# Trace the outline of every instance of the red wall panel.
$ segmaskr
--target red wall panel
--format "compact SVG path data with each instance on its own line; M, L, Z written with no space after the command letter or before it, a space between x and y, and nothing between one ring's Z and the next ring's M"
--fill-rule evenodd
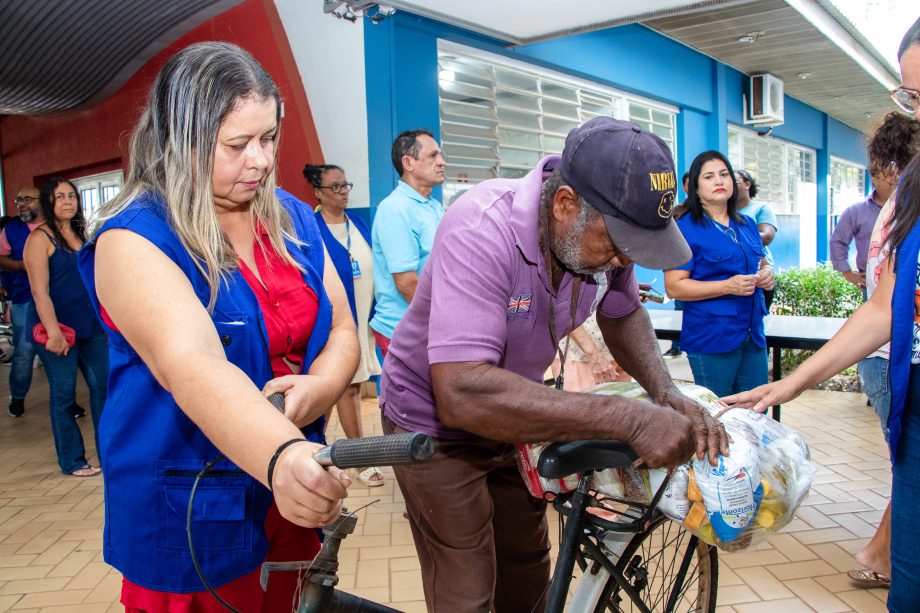
M179 50L195 42L217 40L232 42L249 51L273 77L285 102L281 144L278 154L278 184L301 198L313 197L301 175L304 163L322 163L322 152L304 89L273 0L248 0L242 4L200 25L183 36L150 60L111 97L91 108L49 116L35 117L9 115L0 117L0 153L2 157L5 206L8 212L14 210L12 200L18 190L53 174L75 177L117 169L127 157L130 134L144 104L153 79L165 61Z

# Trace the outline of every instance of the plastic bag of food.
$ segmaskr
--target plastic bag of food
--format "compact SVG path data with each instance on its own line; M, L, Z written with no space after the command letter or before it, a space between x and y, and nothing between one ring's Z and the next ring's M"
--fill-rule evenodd
M693 532L704 541L729 551L736 551L766 539L789 522L809 491L815 472L807 445L799 433L761 413L740 409L725 412L720 418L732 440L729 457L720 456L718 466L712 467L707 459L691 461L675 470L658 504L661 511ZM627 501L649 503L666 477L666 470L631 469L599 470L594 476L593 486L599 493ZM691 384L677 384L681 391L716 415L726 406L710 390ZM618 395L638 399L648 398L646 392L636 383L607 383L594 388L589 392L605 395ZM546 484L549 488L538 493L531 489L533 495L542 496L547 492L570 491L578 481L576 476L571 484ZM524 446L518 452L532 454L533 475L539 454L545 446Z
M537 463L542 452L550 443L539 443L537 444L522 444L517 446L516 458L519 470L531 495L538 498L546 498L548 494L556 494L572 491L577 487L580 475L576 474L568 476L562 479L547 479L540 476L537 471Z

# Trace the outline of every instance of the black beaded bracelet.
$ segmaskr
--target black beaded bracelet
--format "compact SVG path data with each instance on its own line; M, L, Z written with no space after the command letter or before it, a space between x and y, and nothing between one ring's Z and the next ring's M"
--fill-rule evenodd
M270 491L273 491L272 482L273 474L276 463L281 453L288 447L296 443L303 442L309 442L304 438L296 438L287 441L279 446L270 460L267 471L267 482Z

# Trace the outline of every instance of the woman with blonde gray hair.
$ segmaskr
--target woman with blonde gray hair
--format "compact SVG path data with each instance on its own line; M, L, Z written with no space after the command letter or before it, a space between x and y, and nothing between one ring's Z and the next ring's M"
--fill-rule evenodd
M322 434L322 414L341 396L357 365L357 341L344 290L325 253L316 223L305 204L275 187L275 149L279 139L280 93L269 75L246 51L227 43L198 43L181 51L163 65L132 138L127 181L124 190L100 211L96 229L80 256L80 269L109 337L111 370L108 399L98 432L106 494L105 560L124 574L122 601L128 611L180 610L222 611L213 595L244 611L289 611L297 584L294 572L273 575L266 595L258 585L261 562L311 559L320 545L313 528L336 520L349 480L343 471L324 469L312 458ZM205 464L223 454L197 488L190 516L198 562L190 556L186 513L192 485ZM284 416L265 397L277 391L285 394Z

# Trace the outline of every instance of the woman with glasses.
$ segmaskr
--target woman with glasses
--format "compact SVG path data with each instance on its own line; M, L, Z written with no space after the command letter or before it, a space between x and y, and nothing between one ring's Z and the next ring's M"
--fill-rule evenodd
M24 262L33 298L26 319L26 330L34 336L33 345L42 363L49 383L51 422L59 466L63 473L77 477L91 477L100 474L100 469L90 465L86 458L82 433L69 409L74 404L77 370L83 373L90 395L90 408L99 457L103 455L99 443L98 428L106 398L106 388L109 366L106 339L78 270L77 254L86 240L84 219L79 192L69 180L54 177L42 187L39 198L44 222L29 235L24 248ZM34 334L34 326L41 324L42 334Z
M687 354L695 382L721 396L751 389L767 382L767 355L764 328L765 305L763 291L774 287L772 268L765 259L761 238L755 221L737 213L737 185L735 175L729 161L720 152L708 151L698 155L689 168L688 197L680 211L677 223L692 250L693 257L686 265L664 273L666 291L670 297L684 301L681 347Z
M316 211L316 217L327 251L344 286L357 328L360 348L360 363L352 381L336 404L337 414L347 438L359 438L363 436L361 416L361 384L382 371L376 356L373 333L368 324L373 314L374 290L370 231L360 218L346 213L353 184L347 181L343 169L335 165L306 165L303 172L305 177L313 188L319 204ZM369 487L381 486L384 482L384 474L376 467L354 470L355 477L363 484Z
M920 598L920 556L920 533L917 529L916 511L920 506L920 324L915 314L920 295L920 155L915 155L902 172L894 199L893 212L886 228L889 233L881 248L892 254L882 265L875 290L867 301L859 307L840 330L824 347L785 379L724 399L729 405L763 411L770 405L788 402L805 390L848 367L890 341L889 365L890 405L887 423L893 477L890 507L891 524L889 612L898 613L916 611ZM905 111L920 119L920 22L919 18L903 37L898 54L903 85L892 93L893 100Z

